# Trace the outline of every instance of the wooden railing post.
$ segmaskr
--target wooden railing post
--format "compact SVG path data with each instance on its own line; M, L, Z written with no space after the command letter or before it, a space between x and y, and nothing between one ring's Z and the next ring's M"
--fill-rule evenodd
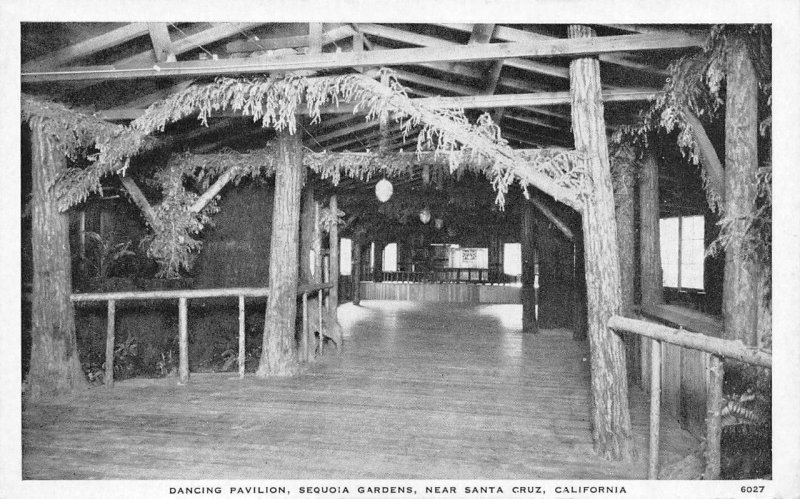
M724 369L722 357L712 354L708 354L708 381L707 404L706 435L706 464L704 475L704 480L715 480L719 478L721 453L720 447L722 426L721 421L721 414L723 399L723 385Z
M189 374L188 347L188 319L187 300L184 296L179 299L179 384L185 384L188 382Z
M308 293L304 292L302 295L302 332L301 336L302 348L302 361L308 361L310 357L309 350L309 334L308 311L308 305L307 301Z
M661 366L662 362L661 349L661 342L657 340L651 340L651 366L650 389L650 427L649 450L648 473L648 479L657 481L659 473L659 449L660 427L661 393Z
M239 318L239 344L238 353L239 375L240 378L244 378L245 370L246 353L245 352L245 301L244 296L240 295L238 298Z
M104 381L107 388L112 388L114 384L114 359L115 337L115 300L110 299L107 303L107 329L106 344Z

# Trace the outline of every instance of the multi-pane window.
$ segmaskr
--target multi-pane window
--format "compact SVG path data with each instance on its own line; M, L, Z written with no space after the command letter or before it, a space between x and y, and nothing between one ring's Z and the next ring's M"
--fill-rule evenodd
M704 258L705 253L704 238L704 216L689 216L685 217L672 217L660 219L660 236L661 258L663 273L663 286L681 289L704 289Z

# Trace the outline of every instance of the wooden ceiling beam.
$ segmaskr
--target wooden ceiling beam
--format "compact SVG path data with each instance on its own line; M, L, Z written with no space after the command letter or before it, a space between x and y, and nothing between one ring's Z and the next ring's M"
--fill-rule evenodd
M400 69L395 69L394 72L397 76L398 80L418 84L447 91L461 95L476 95L480 93L477 89L464 85L452 83L439 79L421 75L408 71Z
M423 47L454 46L464 46L459 43L434 37L419 34L377 24L359 24L360 29L367 34ZM569 78L568 68L561 67L539 62L515 58L508 58L504 61L506 65L533 72L565 79ZM464 31L472 33L473 28L472 25L465 25ZM484 28L489 25L478 25Z
M175 60L175 55L170 35L168 29L167 23L157 22L152 22L147 24L157 63L158 62L165 62L171 60Z
M149 30L147 23L129 23L121 27L71 45L28 62L22 65L22 72L38 71L58 67L79 59L148 34Z
M140 78L158 78L182 76L204 76L350 68L357 66L391 66L413 64L422 62L481 61L522 57L582 56L624 51L640 51L699 46L703 40L699 37L680 35L624 35L603 37L543 40L533 43L498 43L478 45L460 45L444 47L431 47L362 52L329 53L288 56L282 58L258 57L247 59L228 59L163 63L156 66L149 64L121 69L115 66L75 67L46 71L22 72L21 83L34 83L59 81L114 80L130 80Z
M499 40L510 42L517 42L521 43L552 39L553 37L506 26L498 26L495 31L495 37ZM632 61L628 59L621 54L602 54L598 57L601 61L629 68L660 75L666 75L665 71L661 69ZM463 31L467 29L463 25L453 24L448 24L444 26ZM665 34L669 32L662 30L649 34Z
M350 126L341 128L323 135L315 136L317 142L324 147L324 142L356 132L366 130L378 126L378 120L372 120L370 121L360 121L360 122Z

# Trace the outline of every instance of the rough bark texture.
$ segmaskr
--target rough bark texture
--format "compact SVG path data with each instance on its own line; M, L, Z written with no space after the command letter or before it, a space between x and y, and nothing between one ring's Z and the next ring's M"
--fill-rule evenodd
M311 253L314 249L314 223L315 207L313 187L308 184L302 192L302 206L300 218L300 248L299 259L300 263L299 272L299 282L304 283L309 283L313 281L312 271L313 263L311 260Z
M663 286L662 267L660 258L659 197L659 171L657 159L651 151L645 155L642 165L640 177L640 277L641 303L643 307L663 303Z
M372 278L373 282L382 282L383 274L383 253L386 243L380 240L376 240L374 243L374 264L372 274Z
M363 241L361 237L358 236L353 239L352 246L352 303L357 306L360 305L360 289L363 247Z
M523 332L530 333L538 333L538 326L535 307L536 303L535 275L536 255L536 230L533 204L525 202L524 205L520 235L522 259L521 292L523 321L522 322Z
M275 176L275 188L269 272L269 284L270 292L267 305L262 355L257 374L262 377L273 375L290 375L295 373L297 369L295 335L296 301L298 281L298 260L299 226L302 168L302 144L298 134L291 135L287 130L277 131L278 166Z
M67 215L58 211L53 187L58 177L66 168L66 158L58 149L54 139L41 131L39 120L33 120L32 125L32 239L33 256L32 333L31 358L28 379L27 398L32 401L53 397L86 388L88 384L81 367L77 350L73 306L70 300L71 288L71 264Z
M608 319L620 311L620 281L615 212L602 102L599 63L597 58L574 59L570 64L570 85L572 100L572 119L576 150L587 153L588 180L593 187L591 195L587 197L582 214L584 237L589 337L591 356L591 373L593 400L593 434L595 451L606 458L632 460L634 455L628 400L625 351L621 338L606 326ZM594 35L593 30L586 26L569 26L569 38L590 37Z
M329 302L333 316L336 317L336 309L339 303L338 292L340 269L340 252L338 228L338 224L331 224L329 232L329 271L330 275L329 279L333 286L329 293ZM338 212L338 200L336 195L331 195L329 203L329 210L335 214Z
M587 320L586 289L584 255L583 231L578 229L575 233L573 248L574 261L573 280L573 338L576 340L582 340L586 339L587 333Z
M756 190L757 154L757 79L744 40L732 38L726 54L727 89L725 135L726 144L725 213L727 217L746 217L752 214ZM745 257L740 238L736 238L727 246L723 286L723 315L726 339L739 339L747 345L757 345L757 334L759 269L757 263ZM744 226L740 224L736 231L740 234Z
M619 257L621 292L620 313L626 317L633 317L635 302L635 236L635 195L636 173L632 162L633 152L618 157L613 162L613 183ZM624 334L629 381L635 381L640 368L639 356L640 344L638 336L628 333Z

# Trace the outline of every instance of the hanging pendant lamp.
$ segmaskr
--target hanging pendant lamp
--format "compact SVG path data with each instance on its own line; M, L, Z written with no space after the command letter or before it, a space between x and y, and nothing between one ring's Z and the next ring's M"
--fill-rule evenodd
M393 193L393 184L385 178L378 182L375 186L375 192L376 196L380 202L384 203L390 199Z

